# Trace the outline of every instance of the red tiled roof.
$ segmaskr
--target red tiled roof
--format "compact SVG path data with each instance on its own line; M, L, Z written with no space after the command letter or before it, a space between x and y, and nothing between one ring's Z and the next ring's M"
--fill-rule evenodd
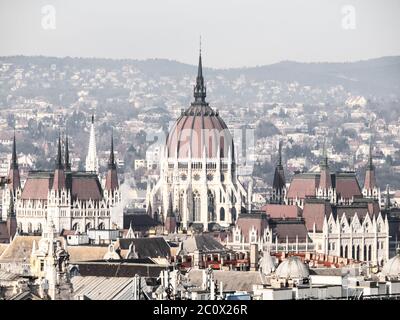
M346 176L336 175L336 191L338 195L338 198L342 197L346 199L350 199L353 197L360 196L362 195L360 187L357 180L356 176Z
M99 182L97 176L90 176L76 177L72 176L72 182L71 195L73 199L87 200L91 199L94 200L102 200L102 190Z
M77 172L67 174L66 183L67 187L71 192L72 199L89 200L89 199L96 200L102 200L102 189L97 176L93 174L89 174ZM22 191L21 199L46 200L48 195L48 192L53 184L53 172L31 172L26 181Z
M267 228L268 224L267 218L265 214L258 214L252 213L254 214L240 214L236 224L240 228L245 242L249 241L249 232L253 226L257 231L257 235L259 236L263 235L264 229Z
M280 219L273 219L269 222L273 230L273 241L275 241L275 236L277 236L279 242L285 242L287 238L289 243L296 242L296 236L299 242L305 242L307 238L311 243L311 239L308 236L308 232L304 222L304 220L290 219L286 220Z
M45 200L46 200L48 195L48 191L50 187L50 177L29 177L29 175L22 190L21 199Z
M322 231L324 218L325 216L330 214L332 210L329 202L323 200L319 201L306 201L304 205L303 212L303 217L305 220L306 227L310 232L313 231L313 226L315 221L316 227L316 231L318 232Z
M272 204L268 204L262 207L262 209L272 218L294 218L298 217L302 215L302 209L295 205L288 205Z
M290 200L296 198L303 199L310 196L316 196L315 192L318 187L319 183L319 175L315 174L314 175L306 174L299 174L294 176L292 181L290 184L287 196Z

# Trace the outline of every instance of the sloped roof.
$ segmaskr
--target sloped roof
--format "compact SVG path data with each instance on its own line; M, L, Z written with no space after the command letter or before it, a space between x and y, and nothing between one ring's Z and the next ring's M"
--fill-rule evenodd
M150 257L150 258L165 257L170 257L171 255L170 247L163 237L151 237L147 238L122 239L119 239L116 245L121 251L121 256L124 257L128 251L129 246L132 242L135 247L135 250L139 258Z
M73 294L75 297L80 296L85 296L91 300L133 300L133 277L112 277L80 276L76 276L71 279L73 290Z
M296 236L298 237L298 241L303 243L308 239L307 241L311 242L311 240L308 236L308 232L303 219L298 219L271 219L269 223L273 231L273 241L275 241L275 236L277 236L279 242L285 242L287 237L289 243L296 242Z
M7 222L5 221L0 221L0 243L9 242L10 238L10 237L7 226Z
M182 249L184 252L191 253L197 250L204 252L209 252L222 251L227 249L218 241L211 236L210 235L202 234L197 234L189 237L183 240L182 245Z
M320 183L321 178L320 173L301 173L294 176L288 190L287 197L291 199L297 198L302 199L315 196L315 192L318 187ZM339 198L342 197L346 199L349 199L353 197L361 196L362 194L358 181L354 172L338 172L330 174L332 185L335 188Z
M33 240L36 240L37 242L42 238L39 236L15 236L13 240L3 252L0 257L0 262L29 262L32 251Z
M324 217L332 212L331 204L327 201L322 199L306 199L303 210L303 218L305 219L305 223L307 230L312 231L315 222L317 232L321 232L323 227Z
M230 271L214 270L213 273L218 285L222 282L224 292L230 291L242 291L253 292L253 284L260 285L267 282L265 278L259 271ZM201 287L203 276L203 270L198 270L192 269L188 272L188 276L190 280L190 283L198 287Z
M151 216L145 213L143 214L138 214L124 215L124 228L129 228L131 223L132 223L132 227L135 231L135 229L139 229L145 227L149 228L154 227L160 224L161 223L156 222Z
M161 271L166 269L168 266L155 264L151 259L147 258L147 259L116 260L108 261L99 261L81 262L77 263L79 270L79 274L82 276L93 276L116 277L134 277L136 274L140 276L147 277L159 277Z
M84 200L101 200L103 192L101 185L96 174L83 172L72 172L70 173L66 173L66 186L71 192L71 196L73 200L77 199ZM21 198L22 199L46 200L49 191L53 184L54 174L53 172L45 171L31 171L29 174L22 191Z
M262 207L262 209L272 218L280 218L284 217L289 218L294 218L298 217L302 215L302 209L299 207L295 205L290 205L272 204L268 204Z
M87 245L89 246L68 246L67 250L70 256L69 261L70 259L70 263L86 261L100 260L103 259L108 250L108 246L91 246Z

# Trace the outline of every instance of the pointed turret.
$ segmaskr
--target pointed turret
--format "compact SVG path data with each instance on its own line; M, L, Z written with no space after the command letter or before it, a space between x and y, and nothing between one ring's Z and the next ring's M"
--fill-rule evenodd
M20 188L20 177L18 164L16 148L16 141L15 132L14 130L13 143L12 152L12 156L10 166L8 177L8 186L10 190L14 193L16 189Z
M97 154L96 145L95 132L94 119L94 115L92 114L91 120L91 124L89 142L88 153L86 159L86 171L89 171L98 173L98 167L99 169Z
M375 169L374 163L373 165L372 150L372 144L371 139L369 145L369 150L368 163L367 163L365 176L364 187L365 190L372 190L377 187L376 186Z
M15 211L14 200L14 199L11 195L10 200L10 202L8 211L6 224L7 226L8 235L10 239L10 243L12 238L13 239L16 233L17 229L17 224Z
M196 84L194 87L194 96L195 100L194 103L197 104L206 104L205 97L206 99L206 87L204 83L203 73L202 66L201 45L200 46L199 58L198 67L198 71L196 80Z
M175 214L173 210L173 206L172 193L169 194L168 206L167 215L165 221L165 230L169 233L174 233L176 229L176 218Z
M54 190L58 190L65 189L66 186L65 181L65 175L64 166L62 161L61 142L61 136L59 133L58 142L58 148L54 175L53 184L53 188Z
M71 169L71 167L69 155L69 148L68 135L66 135L65 142L65 153L64 157L65 161L65 167L66 171L70 171Z
M386 187L386 192L385 207L386 210L390 209L391 205L390 194L390 188L388 183Z
M106 190L111 191L117 190L119 186L118 179L117 170L115 161L114 152L113 133L111 135L111 141L110 154L108 164L108 169L106 177L106 182L105 186Z
M324 140L323 151L323 159L320 164L320 179L319 188L326 190L332 187L331 172L330 174L329 165L327 151L326 144L326 140Z
M286 185L285 176L283 167L282 162L282 146L281 142L279 142L278 151L278 159L277 164L275 170L273 184L274 199L273 200L279 202L277 203L282 203L283 199L283 195Z

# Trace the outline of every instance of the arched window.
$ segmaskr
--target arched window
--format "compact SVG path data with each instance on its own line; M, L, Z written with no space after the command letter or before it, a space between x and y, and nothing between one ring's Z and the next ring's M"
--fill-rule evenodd
M236 220L237 212L235 207L234 206L231 210L232 222L235 222Z
M74 231L79 231L79 224L78 223L74 223L74 226L73 224L72 228Z
M90 222L86 224L85 231L87 232L90 228L91 230L91 223Z
M214 195L212 191L208 190L208 220L210 221L214 221L216 220L215 209L215 199Z
M193 194L193 221L200 221L201 213L201 209L200 196L198 192L196 190Z
M220 221L225 221L225 210L222 206L220 209Z
M102 221L98 226L99 231L100 230L104 230L105 229L105 225Z
M30 233L32 232L32 223L29 222L28 225L28 231L27 229L28 233Z
M179 196L179 201L178 208L179 212L178 212L180 217L183 217L184 207L184 192L182 192Z
M43 224L39 223L37 225L37 230L38 232L42 232L42 225Z

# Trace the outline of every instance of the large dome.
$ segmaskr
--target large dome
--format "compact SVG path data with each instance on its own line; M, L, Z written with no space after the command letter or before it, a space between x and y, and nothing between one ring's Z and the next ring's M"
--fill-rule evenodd
M206 158L214 158L218 157L218 146L221 158L228 158L229 149L233 160L234 156L234 147L232 137L226 124L219 115L218 111L214 111L205 100L206 96L206 89L202 72L202 61L200 55L199 60L198 73L194 90L194 96L195 100L187 110L183 111L181 115L174 124L167 138L166 144L168 157L188 158L190 156L193 158L202 158L205 150Z
M382 270L382 272L385 276L390 277L399 277L400 275L400 254L398 251L396 255L397 256L395 256L387 261Z
M291 256L282 262L278 267L275 272L276 276L280 278L293 279L301 279L308 278L309 276L309 270L307 265L301 261L301 259L295 256Z

